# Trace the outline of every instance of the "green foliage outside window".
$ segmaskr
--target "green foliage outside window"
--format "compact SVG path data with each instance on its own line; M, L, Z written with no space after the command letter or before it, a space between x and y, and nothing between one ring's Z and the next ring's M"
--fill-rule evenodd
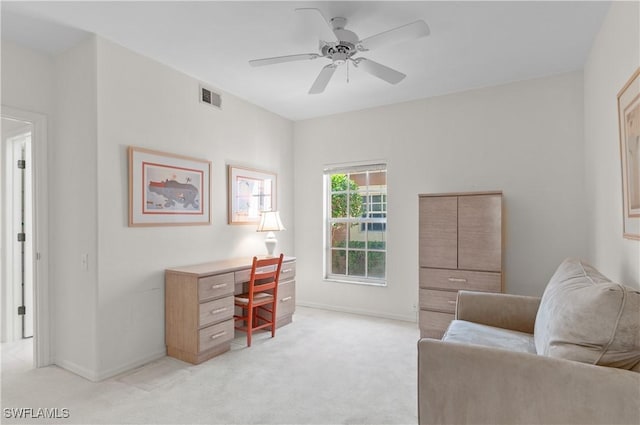
M363 201L362 197L358 192L359 186L345 174L333 174L331 177L331 189L333 194L331 198L332 206L332 217L360 217L363 213ZM349 189L349 204L347 208L347 194L343 193L335 194L335 192L345 192ZM348 207L350 211L346 211Z

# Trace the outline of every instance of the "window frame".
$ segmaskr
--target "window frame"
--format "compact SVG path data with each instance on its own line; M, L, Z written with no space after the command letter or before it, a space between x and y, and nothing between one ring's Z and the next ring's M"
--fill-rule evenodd
M386 162L375 162L329 167L325 167L323 178L323 195L324 199L323 208L324 237L323 244L323 277L325 281L383 287L387 287L388 239L388 187L387 176L388 170ZM338 174L360 174L366 173L366 183L364 194L360 193L366 206L362 216L354 217L332 217L332 195L345 194L349 206L351 190L348 185L345 191L332 192L331 176ZM361 248L349 247L350 236L346 238L344 249L332 246L332 228L335 223L343 223L348 227L355 225L365 233L365 246ZM374 277L368 276L368 255L372 252L384 252L384 277ZM364 276L348 275L349 251L365 252L364 269ZM338 274L332 273L332 253L337 250L345 251L345 274ZM385 174L384 192L370 190L377 185L370 184L370 173L381 172L382 170ZM370 248L369 231L378 234L383 233L384 248ZM380 206L380 210L375 211L369 210L374 196L381 196L380 200L373 203ZM381 225L382 230L372 229L370 227Z

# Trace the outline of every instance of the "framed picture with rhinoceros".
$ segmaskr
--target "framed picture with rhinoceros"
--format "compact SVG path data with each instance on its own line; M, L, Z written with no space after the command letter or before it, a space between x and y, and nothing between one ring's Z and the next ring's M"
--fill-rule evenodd
M128 149L129 171L129 226L153 226L206 225L211 223L210 204L210 185L211 161L136 147L130 145Z

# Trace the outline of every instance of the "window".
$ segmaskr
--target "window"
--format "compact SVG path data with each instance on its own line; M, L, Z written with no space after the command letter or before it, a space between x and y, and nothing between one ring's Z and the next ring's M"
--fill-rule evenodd
M386 236L387 206L386 165L382 164L335 168L325 170L325 178L326 208L325 215L326 233L325 278L332 280L381 285L386 285Z

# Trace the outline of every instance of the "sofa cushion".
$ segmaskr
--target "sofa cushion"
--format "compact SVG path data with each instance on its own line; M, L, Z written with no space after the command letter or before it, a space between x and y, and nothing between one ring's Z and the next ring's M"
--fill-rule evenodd
M612 282L591 266L580 260L570 258L563 262L552 277L543 295L536 319L534 333L536 353L543 355L593 364L636 370L640 361L640 291Z
M442 340L447 342L460 343L505 349L512 351L536 354L534 342L532 334L479 324L462 320L453 320L447 330Z

